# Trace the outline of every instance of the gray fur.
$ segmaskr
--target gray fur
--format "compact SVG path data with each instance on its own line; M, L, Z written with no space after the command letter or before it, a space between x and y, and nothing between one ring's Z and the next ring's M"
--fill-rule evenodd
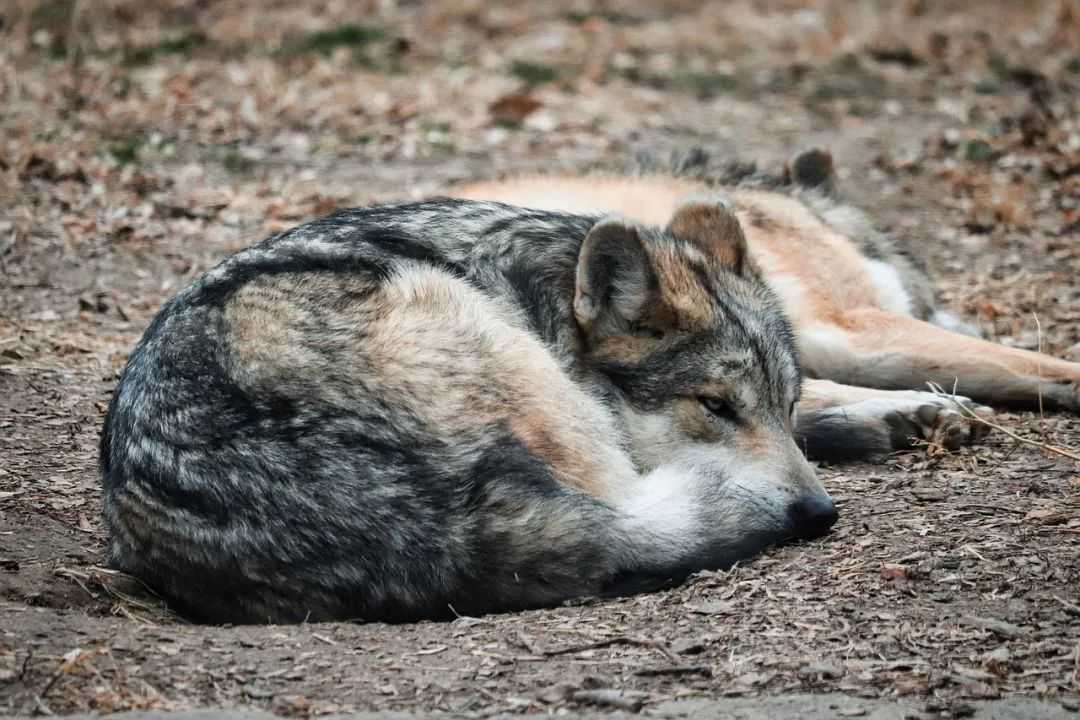
M637 265L651 299L634 319L611 314L600 331L579 325L574 304L581 248L598 218L526 210L493 203L444 200L343 211L278 235L227 259L167 302L132 353L109 408L100 446L110 564L141 577L193 618L215 622L287 622L334 619L403 620L544 606L571 598L667 584L701 568L729 565L778 540L808 533L788 508L812 495L820 507L812 533L831 525L836 512L795 448L786 422L800 382L792 335L777 302L760 278L692 262L691 240L654 229L633 227L653 265ZM686 479L689 525L665 528L625 508L619 493L650 486L628 418L668 418L691 411L706 435L672 440L671 467L657 469ZM701 387L749 387L731 401L783 452L764 475L781 468L779 503L762 515L736 490L747 483L724 458L723 443L739 439L736 422L707 415L693 398ZM691 330L682 319L648 315L662 306L661 255L698 280L705 305ZM590 302L609 304L625 290L623 275L598 273ZM754 360L737 380L724 374L732 347L744 347ZM611 355L612 341L638 349L633 355Z

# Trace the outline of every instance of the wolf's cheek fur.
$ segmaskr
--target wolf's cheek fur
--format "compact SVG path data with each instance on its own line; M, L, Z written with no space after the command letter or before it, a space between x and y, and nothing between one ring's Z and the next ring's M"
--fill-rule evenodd
M590 358L594 363L623 362L633 363L641 361L658 348L660 342L658 338L639 335L617 335L600 339L590 353Z
M712 508L717 517L703 516L699 509L683 516L690 522L680 532L711 538L713 543L750 534L774 541L792 535L803 535L796 508L807 501L829 505L828 495L786 428L753 422L735 424L709 416L695 397L678 397L661 410L646 412L627 406L624 411L625 425L630 439L634 460L640 471L648 474L639 490L646 497L669 497L673 507ZM673 530L680 512L672 510L669 530ZM682 477L678 489L669 486L673 477ZM636 505L650 504L638 497Z

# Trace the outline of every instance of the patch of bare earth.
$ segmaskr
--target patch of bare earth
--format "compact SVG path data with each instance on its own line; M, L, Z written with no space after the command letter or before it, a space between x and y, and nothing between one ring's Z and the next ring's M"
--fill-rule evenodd
M1080 15L1070 0L870 3L821 0L715 3L403 3L18 0L0 7L0 615L0 714L143 708L254 707L292 716L363 710L452 711L474 715L583 709L649 711L670 699L838 692L857 698L904 698L926 717L962 717L977 699L1030 695L1076 709L1080 696L1080 463L1037 447L1080 448L1080 417L1003 412L997 421L1032 445L997 432L983 445L947 455L930 448L875 464L821 468L843 516L834 533L819 542L781 548L731 572L707 573L670 592L544 611L400 626L347 624L223 628L190 626L173 617L135 582L104 570L95 447L102 414L124 358L162 300L226 254L278 229L344 205L432 192L454 180L520 170L619 165L638 148L661 152L694 144L775 170L798 147L830 146L849 194L931 263L946 304L974 318L999 341L1080 359Z

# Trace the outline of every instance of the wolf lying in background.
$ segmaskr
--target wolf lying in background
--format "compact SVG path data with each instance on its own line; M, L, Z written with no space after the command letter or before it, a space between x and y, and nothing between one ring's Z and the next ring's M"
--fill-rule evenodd
M876 228L866 215L838 198L831 156L824 150L811 150L796 156L780 178L748 173L744 167L712 168L707 155L696 150L666 167L634 175L539 176L473 184L456 189L454 195L568 212L613 212L647 223L666 217L682 198L698 193L720 191L730 199L748 237L749 257L781 300L795 332L804 381L796 428L799 444L813 457L829 460L853 459L906 448L922 438L952 449L983 436L986 428L958 409L955 400L921 390L931 383L986 405L1057 408L1080 413L1080 365L1037 353L995 344L976 337L978 331L935 307L934 288L925 270ZM990 409L972 404L962 400L976 414L986 416Z
M779 303L748 257L741 226L724 202L700 199L673 208L662 229L620 219L523 209L491 202L440 200L339 212L267 240L224 261L165 304L132 354L110 404L100 445L110 563L141 578L193 618L215 622L281 622L334 619L399 620L544 606L576 597L623 593L670 584L699 569L727 566L781 540L822 535L838 513L791 434L801 378L792 333Z

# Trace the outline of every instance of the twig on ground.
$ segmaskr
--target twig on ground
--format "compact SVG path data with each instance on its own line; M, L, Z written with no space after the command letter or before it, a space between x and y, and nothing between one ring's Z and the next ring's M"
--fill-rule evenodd
M532 655L540 655L542 654L536 647L532 640L519 630L517 630L514 635L513 641Z
M1045 418L1042 385L1043 380L1042 375L1042 367L1041 358L1043 353L1041 324L1036 312L1031 312L1035 322L1037 333L1037 351L1039 358L1036 362L1036 374L1038 378L1037 388L1039 413L1040 419L1040 430L1045 439Z
M27 647L27 654L22 663L18 677L18 681L23 681L26 677L29 665L33 656L33 647Z
M35 712L43 715L52 716L55 714L44 701L42 696L34 695Z
M626 645L651 648L660 652L675 664L680 663L680 658L676 655L662 642L643 638L637 638L626 636L620 636L604 640L552 650L546 650L541 653L548 657L575 653L595 649L600 649L617 645Z
M112 577L120 576L137 581L144 589L155 597L159 597L142 581L129 575L104 568L94 567L92 573L88 573L62 566L54 569L54 575L72 580L77 584L93 599L99 599L99 595L90 589L88 583L94 583L109 595L116 599L145 611L153 611L161 609L150 604L139 600L110 586L101 576Z
M999 506L969 503L956 506L957 510L983 510L995 514L1003 512L1024 515L1029 511L1026 509L1017 509L1004 506Z
M1059 596L1053 596L1053 598L1064 607L1066 611L1072 614L1080 616L1080 606L1072 603Z
M969 419L987 426L1019 442L1037 447L1047 452L1068 458L1080 463L1080 452L1050 444L1046 442L1034 440L1021 436L997 423L995 423L980 416L957 400L954 394L948 393L935 383L927 383L934 393L950 399L964 416Z
M158 625L151 621L136 615L129 610L123 603L116 603L113 608L113 614L117 613L132 621L137 622L149 627L157 627Z
M711 667L704 665L682 665L680 666L670 666L651 668L645 668L633 671L633 675L641 677L650 677L668 675L701 675L705 677L712 677L713 673Z
M37 697L43 700L62 676L70 671L94 655L95 653L91 651L83 651L77 648L63 658L59 666L52 674Z
M634 712L639 711L643 706L646 693L614 689L600 688L602 689L582 690L573 693L572 698L574 702L613 707Z

